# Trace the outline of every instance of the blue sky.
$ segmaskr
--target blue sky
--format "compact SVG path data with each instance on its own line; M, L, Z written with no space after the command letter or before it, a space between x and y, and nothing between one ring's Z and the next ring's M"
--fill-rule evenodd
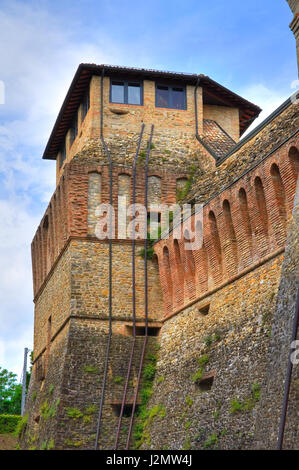
M246 3L236 0L192 1L165 0L146 2L122 0L4 1L0 1L0 79L5 83L5 103L0 105L0 259L1 266L0 293L0 365L21 374L24 346L32 348L33 327L32 278L31 272L30 243L55 186L55 162L41 160L42 152L72 78L79 63L86 62L133 66L183 72L203 73L262 107L264 118L293 92L291 84L297 77L295 41L288 26L293 16L285 0L252 0Z

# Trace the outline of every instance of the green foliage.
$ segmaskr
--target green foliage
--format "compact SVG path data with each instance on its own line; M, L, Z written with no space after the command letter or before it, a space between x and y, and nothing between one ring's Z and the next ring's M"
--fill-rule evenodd
M193 399L191 397L187 396L185 400L186 404L188 407L192 406L193 402Z
M113 380L115 384L122 383L124 379L124 378L120 376L115 376Z
M230 410L232 414L243 411L243 410L250 411L254 408L255 404L259 401L260 397L260 385L257 383L253 383L251 386L251 395L246 398L244 402L242 402L238 399L233 399L231 402L231 408Z
M18 424L22 419L23 418L19 415L6 415L2 414L4 415L0 415L0 434L6 434L15 432Z
M220 341L221 337L221 336L217 331L214 335L214 339L216 342Z
M148 381L152 381L154 379L156 368L155 364L150 364L152 363L148 364L144 367L143 375L144 379Z
M257 383L253 383L251 386L251 390L253 397L253 398L255 401L259 401L260 397L260 385Z
M41 445L40 450L47 450L47 441L43 441Z
M49 405L48 401L46 399L45 401L42 405L40 410L41 416L45 421L55 416L56 414L56 408L54 404Z
M51 396L54 390L54 385L52 384L50 384L49 389L49 393Z
M207 336L204 340L206 347L210 347L212 343L213 339L212 336L208 335L210 336Z
M239 412L243 410L243 403L238 399L236 398L231 401L230 412L233 414Z
M96 368L92 366L84 366L83 369L85 372L92 373L96 373L98 372L97 368Z
M33 402L35 401L37 396L37 392L35 391L33 392L31 397Z
M196 167L193 165L191 168L184 188L180 189L177 190L177 199L178 201L182 201L186 197L189 192L193 182L195 173L196 171Z
M188 435L183 445L183 450L190 450L191 448L191 439L189 435Z
M185 423L185 427L184 425L186 431L189 430L190 426L191 426L192 422L191 420L187 420Z
M208 355L204 354L204 355L198 358L197 361L200 366L203 367L208 363L209 359Z
M216 433L212 433L204 443L203 445L205 449L213 447L217 444L218 440L217 434Z
M16 427L15 434L15 435L19 437L23 436L26 430L27 426L28 418L28 414L25 414L19 421Z
M192 380L194 383L198 381L202 378L203 374L203 369L201 368L199 369L198 369L196 373L192 376Z
M47 450L53 450L55 447L54 440L55 439L51 438L48 443L47 446Z
M208 355L204 354L204 355L198 358L197 361L200 367L192 377L192 380L194 383L200 381L203 375L206 363L207 364L209 360L209 359Z
M218 409L213 412L213 417L214 419L218 419L220 415L220 410Z
M75 421L82 417L83 417L83 413L77 408L73 407L68 407L66 410L67 416L71 418Z
M21 405L22 385L17 383L16 374L10 372L6 369L2 369L0 366L0 414L8 414L17 415L21 413Z
M147 445L151 445L151 441L149 431L152 421L157 417L163 418L166 413L165 407L161 404L155 406L149 410L147 410L147 406L149 399L152 394L152 388L156 370L157 357L153 354L148 354L145 359L149 362L144 367L142 377L142 385L140 390L141 404L138 411L137 418L134 423L133 436L135 448L139 448L143 443L147 443Z
M88 406L85 410L85 414L87 415L90 415L96 413L97 409L96 405L92 405Z
M163 382L164 382L165 378L164 376L159 376L157 379L157 383L159 384Z

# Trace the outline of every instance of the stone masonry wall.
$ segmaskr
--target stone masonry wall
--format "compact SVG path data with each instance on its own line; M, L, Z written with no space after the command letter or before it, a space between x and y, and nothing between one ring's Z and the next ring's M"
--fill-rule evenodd
M263 390L267 365L265 358L271 334L271 325L279 281L279 277L283 256L276 257L232 283L183 310L176 315L164 321L160 336L160 350L152 397L149 404L149 410L158 405L165 407L164 417L158 416L146 430L151 436L142 447L154 449L252 449L257 447L255 436L255 427L264 424L257 421L257 412L260 406L260 394ZM212 385L208 383L210 377L214 377Z

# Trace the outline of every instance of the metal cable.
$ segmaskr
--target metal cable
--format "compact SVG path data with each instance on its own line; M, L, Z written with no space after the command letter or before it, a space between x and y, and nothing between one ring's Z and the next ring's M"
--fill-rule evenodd
M105 391L107 379L108 367L110 350L112 331L112 214L113 198L112 187L113 183L112 176L112 160L108 149L104 140L103 133L103 93L104 71L104 66L102 70L101 83L101 134L100 136L103 147L109 163L109 199L110 203L109 220L109 233L108 231L109 239L109 325L108 338L106 347L106 351L104 371L101 394L99 410L95 443L95 450L99 449L98 448L98 444L101 428L102 411L103 409Z
M133 183L132 206L132 214L133 218L132 225L132 270L133 304L133 341L131 349L125 385L123 395L121 408L118 423L115 440L114 449L117 449L123 413L126 399L128 386L132 365L135 347L136 339L136 299L135 276L135 211L136 189L136 167L137 159L139 154L141 142L144 130L145 125L143 123L142 125L136 152L133 163Z
M134 419L134 415L137 401L140 382L144 359L145 351L147 343L148 333L148 286L147 263L147 229L145 234L144 249L144 262L145 294L145 334L141 356L140 361L137 381L134 398L131 415L129 428L128 433L126 446L126 450L130 449L129 448L130 441ZM148 202L148 164L151 147L154 128L154 125L151 125L151 130L146 157L145 168L145 199L144 203L146 210L146 214L147 216Z

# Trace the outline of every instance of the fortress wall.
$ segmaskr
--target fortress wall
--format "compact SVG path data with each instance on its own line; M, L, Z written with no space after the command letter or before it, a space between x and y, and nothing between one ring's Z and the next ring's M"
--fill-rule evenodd
M165 416L156 418L146 430L151 435L142 448L163 449L203 449L207 448L224 449L249 449L256 448L255 427L264 424L256 421L260 403L259 395L265 391L267 366L266 358L267 350L271 336L271 326L279 282L279 275L284 255L279 255L248 274L166 320L161 331L159 357L152 397L149 404L149 410L159 404L165 406ZM194 376L202 368L202 377L194 383ZM207 387L210 376L215 376L210 391ZM201 367L199 362L205 355L209 361Z
M200 249L184 250L186 240L183 237L175 243L172 232L169 238L162 239L154 245L158 257L165 316L168 317L200 298L207 295L227 282L231 282L284 247L288 224L291 214L297 179L299 155L298 148L298 138L294 138L222 191L204 205L202 226L203 244ZM191 219L192 230L200 226L193 215Z

